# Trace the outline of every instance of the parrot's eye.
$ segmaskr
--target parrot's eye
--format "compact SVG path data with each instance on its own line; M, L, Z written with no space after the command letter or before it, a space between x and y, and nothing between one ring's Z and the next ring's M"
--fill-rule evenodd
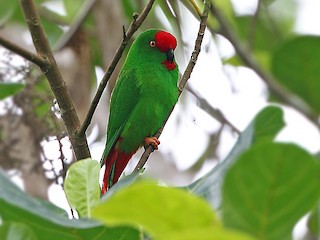
M151 47L155 47L156 45L155 41L150 41L150 45Z

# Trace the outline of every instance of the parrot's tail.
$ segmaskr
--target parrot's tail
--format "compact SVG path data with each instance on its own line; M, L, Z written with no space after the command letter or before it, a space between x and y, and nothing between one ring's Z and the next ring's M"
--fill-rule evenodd
M104 160L106 168L105 169L104 177L103 182L102 189L101 191L102 195L113 185L117 182L120 176L121 175L132 156L136 151L129 153L122 152L122 151L115 148L113 148L109 154L108 154Z

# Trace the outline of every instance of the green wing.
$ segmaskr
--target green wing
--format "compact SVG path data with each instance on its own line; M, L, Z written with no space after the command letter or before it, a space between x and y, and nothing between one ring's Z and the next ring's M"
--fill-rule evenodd
M107 138L106 145L101 161L101 167L104 163L104 159L112 149L121 133L130 115L134 109L138 102L141 96L141 92L137 80L135 71L131 69L132 70L123 70L120 74L119 78L113 91L111 98L110 113L107 131Z

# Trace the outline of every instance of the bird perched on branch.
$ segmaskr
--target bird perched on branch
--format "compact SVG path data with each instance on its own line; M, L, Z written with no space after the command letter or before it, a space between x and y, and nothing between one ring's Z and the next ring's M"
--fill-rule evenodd
M174 36L167 32L160 30L152 29L144 32L135 40L130 49L117 81L111 97L110 112L107 130L107 140L105 149L102 157L101 164L106 166L103 180L102 193L103 194L116 183L132 156L138 148L144 145L152 145L156 150L160 143L158 139L153 136L160 128L178 99L178 90L177 86L178 76L178 66L174 58L174 52L177 42Z

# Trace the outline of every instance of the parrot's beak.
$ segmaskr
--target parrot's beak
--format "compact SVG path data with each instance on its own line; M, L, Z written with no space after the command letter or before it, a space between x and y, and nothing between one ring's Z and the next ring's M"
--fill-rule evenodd
M167 60L170 61L171 64L174 60L174 53L173 49L170 49L166 51Z

